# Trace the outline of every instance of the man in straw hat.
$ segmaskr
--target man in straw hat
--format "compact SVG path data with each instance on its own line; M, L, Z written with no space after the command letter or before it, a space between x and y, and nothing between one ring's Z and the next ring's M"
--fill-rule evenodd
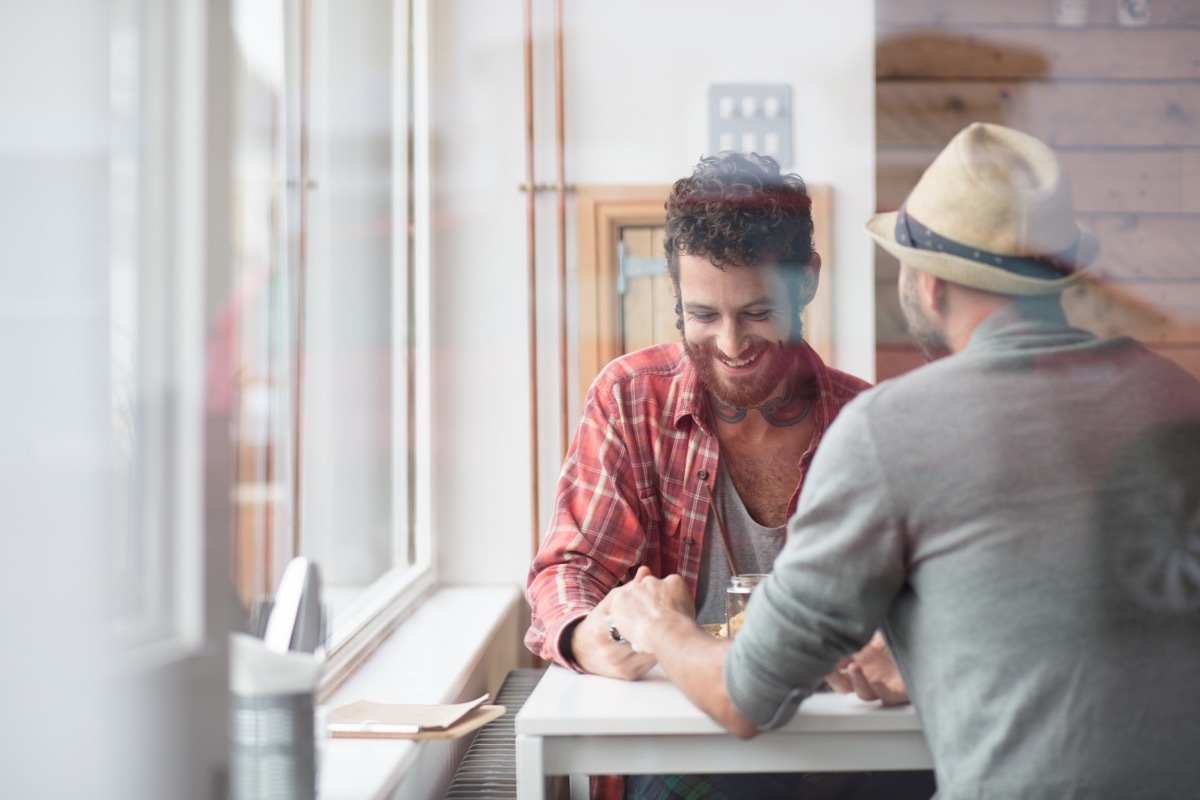
M756 590L743 627L732 645L703 636L689 618L678 580L640 574L611 598L612 621L639 650L652 654L692 700L735 734L748 737L784 722L833 665L884 626L934 755L939 798L1186 797L1200 787L1200 385L1188 373L1127 338L1101 339L1068 325L1057 297L1097 257L1096 239L1075 222L1068 176L1052 150L1032 136L996 125L974 124L958 134L928 168L899 211L875 216L867 225L868 234L902 261L899 288L912 333L933 363L863 393L839 415L816 456L783 550L770 577Z

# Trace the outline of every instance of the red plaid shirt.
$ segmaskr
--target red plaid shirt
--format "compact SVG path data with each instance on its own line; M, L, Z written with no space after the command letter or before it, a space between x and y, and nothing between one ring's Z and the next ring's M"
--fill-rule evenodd
M716 478L720 447L709 418L707 394L681 344L653 346L618 358L605 368L589 389L583 415L561 471L551 526L529 571L526 595L532 609L532 622L524 642L534 654L579 671L561 652L563 630L589 613L614 587L631 579L640 565L648 565L657 577L679 573L695 596L710 501L704 485ZM802 481L820 440L840 409L870 384L828 367L804 344L805 371L813 376L818 388L812 441L798 463L799 479L788 508L789 517L795 509Z

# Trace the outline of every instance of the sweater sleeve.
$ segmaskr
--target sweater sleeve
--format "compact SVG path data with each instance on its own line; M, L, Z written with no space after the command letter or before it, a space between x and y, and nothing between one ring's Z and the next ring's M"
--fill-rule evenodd
M795 514L788 523L788 540L768 579L755 590L744 625L724 661L725 688L740 713L764 729L783 725L841 657L859 650L882 624L892 602L904 584L906 553L904 529L896 518L870 426L868 394L847 406L829 430L815 457Z

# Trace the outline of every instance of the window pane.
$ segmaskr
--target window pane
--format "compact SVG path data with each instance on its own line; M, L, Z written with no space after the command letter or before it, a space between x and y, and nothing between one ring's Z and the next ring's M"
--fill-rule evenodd
M237 584L245 604L273 591L288 559L304 554L319 566L336 646L373 611L393 599L413 561L409 501L410 424L408 182L408 136L406 112L407 41L395 32L407 28L407 4L388 0L234 0L234 18L240 58L234 213L240 292L233 315L230 354L239 361Z
M395 391L404 384L402 371L404 271L394 269L394 252L403 253L404 231L393 231L393 56L391 2L384 0L317 0L312 3L310 82L307 128L309 171L304 383L302 410L302 553L318 563L336 616L344 617L347 600L407 560L405 494L395 491L404 466L393 455L406 455L403 397Z
M238 385L226 387L229 397L216 400L237 404L235 568L237 590L244 604L271 593L292 550L290 387L294 371L291 367L294 318L289 234L297 230L295 203L288 203L296 184L290 175L285 143L293 128L286 91L285 34L285 4L281 0L241 1L233 3L237 64L235 81L237 104L234 150L234 248L238 278L235 295L223 312L212 357L237 362Z

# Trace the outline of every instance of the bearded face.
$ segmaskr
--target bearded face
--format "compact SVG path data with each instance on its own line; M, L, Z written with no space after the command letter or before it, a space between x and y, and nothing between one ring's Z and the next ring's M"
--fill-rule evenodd
M748 340L746 349L735 359L730 359L710 342L698 344L690 341L685 337L684 344L688 356L695 367L701 381L723 404L740 407L759 407L765 403L788 374L792 361L790 350L782 341Z
M680 255L679 300L683 323L683 339L686 351L703 383L724 404L743 407L760 406L768 400L787 376L793 364L794 348L788 344L798 330L795 321L798 314L791 301L783 277L775 264L718 268L704 257Z
M945 334L922 306L919 295L916 271L906 266L902 266L899 283L899 294L901 306L910 335L927 362L939 359L952 353Z

